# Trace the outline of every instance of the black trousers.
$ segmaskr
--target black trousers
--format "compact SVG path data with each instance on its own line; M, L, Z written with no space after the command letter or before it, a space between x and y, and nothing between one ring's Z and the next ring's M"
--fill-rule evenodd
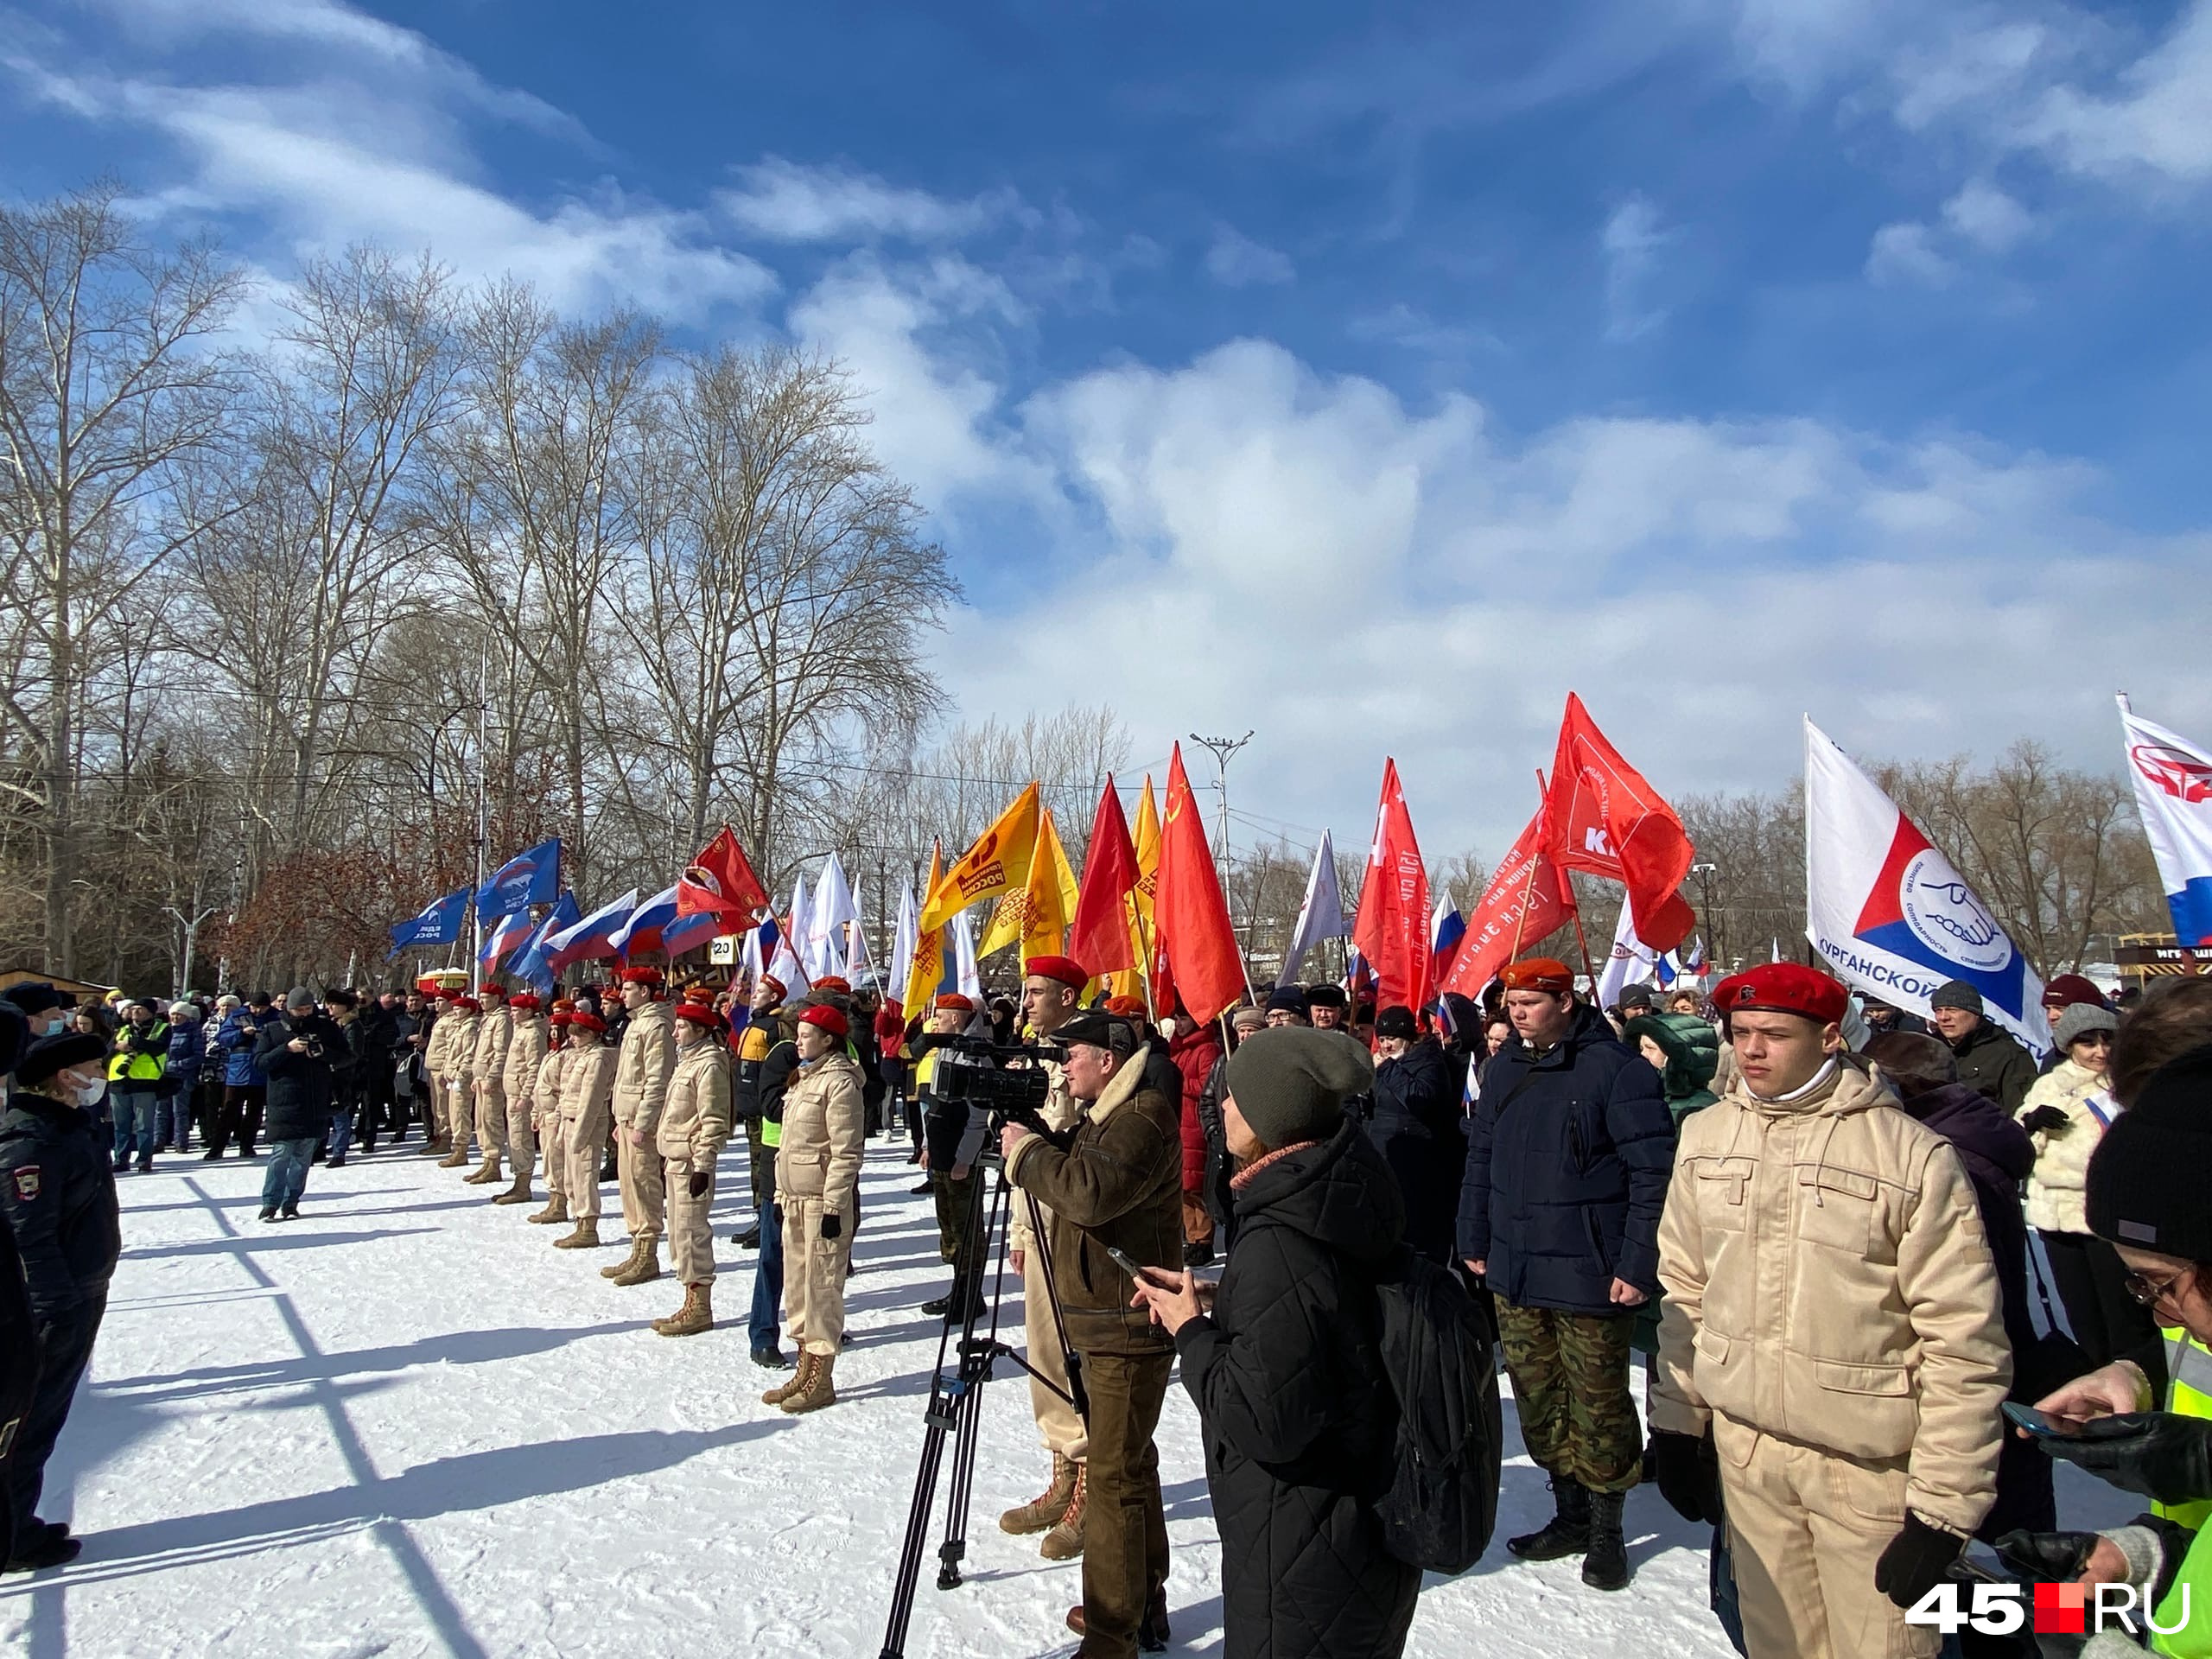
M210 1141L210 1150L226 1150L235 1138L242 1155L253 1154L261 1129L267 1089L265 1085L226 1085L216 1136Z
M2099 1367L2154 1338L2156 1325L2150 1311L2131 1299L2125 1290L2126 1268L2111 1243L2090 1235L2043 1231L2039 1235L2050 1261L2057 1291L2075 1337L2091 1367Z
M14 1516L17 1543L26 1539L42 1491L44 1471L67 1417L79 1383L87 1366L105 1310L106 1297L105 1288L73 1315L41 1326L39 1379L32 1404L24 1420L7 1466L8 1498Z

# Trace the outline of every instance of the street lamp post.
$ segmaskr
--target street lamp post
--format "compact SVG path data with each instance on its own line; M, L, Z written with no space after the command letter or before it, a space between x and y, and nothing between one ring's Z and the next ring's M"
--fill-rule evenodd
M1700 906L1707 926L1713 936L1707 960L1716 963L1726 963L1723 933L1713 906L1711 893L1713 877L1719 873L1719 867L1711 861L1693 864L1691 873L1700 877Z

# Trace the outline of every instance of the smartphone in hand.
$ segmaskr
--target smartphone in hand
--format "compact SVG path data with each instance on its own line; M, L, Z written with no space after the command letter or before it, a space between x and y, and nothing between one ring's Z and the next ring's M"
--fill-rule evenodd
M2000 1409L2007 1419L2031 1435L2042 1438L2070 1438L2079 1435L2080 1426L2052 1416L2037 1409L2012 1402L2002 1402Z

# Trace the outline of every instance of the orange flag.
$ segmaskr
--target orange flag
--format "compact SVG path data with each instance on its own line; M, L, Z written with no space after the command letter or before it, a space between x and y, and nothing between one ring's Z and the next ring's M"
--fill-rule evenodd
M1201 1022L1211 1020L1237 1001L1246 988L1241 953L1222 892L1203 821L1190 785L1178 744L1171 756L1154 906L1155 918L1170 972L1186 1012Z
M962 910L985 899L995 899L1027 887L1038 839L1040 810L1039 785L1033 781L966 854L933 882L918 921L919 931L925 934L947 923Z
M1112 777L1109 774L1096 808L1075 912L1069 952L1099 978L1134 967L1123 900L1140 879L1135 851Z

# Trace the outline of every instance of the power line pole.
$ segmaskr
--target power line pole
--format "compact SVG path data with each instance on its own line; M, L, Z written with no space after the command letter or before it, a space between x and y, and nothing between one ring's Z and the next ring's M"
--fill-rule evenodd
M1203 737L1194 733L1190 734L1191 741L1212 753L1217 761L1219 804L1217 843L1215 849L1216 861L1225 864L1229 848L1228 796L1226 791L1226 767L1231 759L1249 743L1255 733L1249 729L1243 736L1234 740L1220 737Z

